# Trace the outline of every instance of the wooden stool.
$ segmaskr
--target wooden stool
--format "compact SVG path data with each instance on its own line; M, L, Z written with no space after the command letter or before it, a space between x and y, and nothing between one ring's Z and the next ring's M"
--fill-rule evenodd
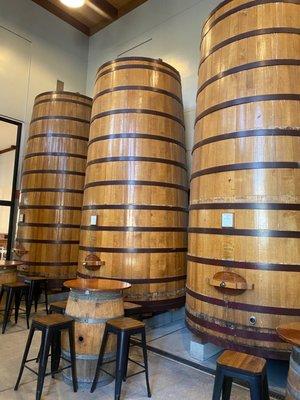
M6 327L11 315L13 306L13 301L15 298L15 323L17 323L19 314L19 310L21 301L23 295L25 295L26 310L26 314L27 328L29 329L28 296L29 290L28 285L22 282L14 282L10 283L2 284L0 295L0 304L1 302L5 291L7 294L6 301L5 305L3 323L2 328L2 334L5 334Z
M237 379L244 382L248 383L250 387L251 400L269 400L268 384L266 370L266 361L265 359L242 353L227 350L217 359L217 367L214 388L212 400L219 400L222 393L222 400L229 400L230 398L232 383L233 379Z
M48 313L48 299L47 288L48 280L44 277L38 277L30 276L25 278L24 283L28 284L29 286L29 298L28 300L29 304L28 308L29 316L30 316L32 304L34 300L35 306L35 312L37 312L37 307L39 298L43 290L44 292L46 309L47 315Z
M38 376L36 396L36 400L40 400L41 398L45 376L52 375L53 378L56 373L62 372L57 368L59 367L60 349L60 337L61 331L67 329L69 334L69 338L71 359L70 364L63 369L71 367L72 371L73 392L77 392L76 360L75 355L74 321L72 318L58 314L52 314L39 317L33 319L23 357L19 374L14 390L18 390L19 384L25 367ZM40 357L27 360L27 359L34 333L37 329L42 332L42 336L40 353ZM26 365L26 363L38 360L39 362L38 373ZM46 375L46 370L50 347L51 347L51 373Z
M109 334L117 334L117 348L116 371L115 396L115 400L120 400L122 381L131 376L127 376L127 370L128 360L142 367L144 369L138 373L145 373L146 379L148 397L151 397L151 394L149 381L148 366L146 342L145 324L144 323L131 318L124 317L111 320L106 323L103 339L100 351L93 384L92 383L91 393L93 393L96 388L100 372L103 362L103 358ZM143 351L144 365L141 364L129 358L130 336L136 334L141 334L141 342ZM137 373L131 375L137 375Z
M49 314L56 313L64 315L65 313L66 308L67 304L67 300L65 301L59 301L51 303L50 302Z
M139 317L141 313L142 306L138 304L129 302L124 302L124 313L125 317L135 316Z

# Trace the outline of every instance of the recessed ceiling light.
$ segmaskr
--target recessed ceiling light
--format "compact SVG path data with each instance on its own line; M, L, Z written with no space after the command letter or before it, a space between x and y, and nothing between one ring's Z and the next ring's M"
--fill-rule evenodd
M60 0L60 2L64 4L66 6L72 8L77 8L81 7L85 4L85 0Z

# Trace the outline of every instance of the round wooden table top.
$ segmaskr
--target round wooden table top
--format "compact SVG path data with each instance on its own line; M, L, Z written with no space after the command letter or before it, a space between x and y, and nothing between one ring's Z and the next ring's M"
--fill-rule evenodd
M296 322L292 323L286 324L281 325L276 329L279 336L285 341L294 345L295 346L300 347L300 322Z
M0 269L10 269L17 268L19 266L24 264L24 261L14 261L4 260L0 260Z
M117 280L103 279L87 279L80 278L71 280L64 282L64 286L71 289L78 290L86 291L87 290L96 292L97 291L102 292L117 291L127 289L131 287L129 283Z

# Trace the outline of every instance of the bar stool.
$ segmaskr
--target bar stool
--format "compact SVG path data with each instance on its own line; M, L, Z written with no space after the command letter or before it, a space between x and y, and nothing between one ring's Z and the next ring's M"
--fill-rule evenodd
M77 384L76 365L75 350L74 321L72 318L58 314L49 315L37 317L33 319L26 345L19 373L17 381L14 390L18 390L24 369L27 368L38 376L36 396L36 400L40 400L41 398L45 376L51 375L52 377L63 370L58 368L60 359L60 342L58 338L63 330L68 330L69 338L71 360L69 365L63 368L63 369L72 368L72 379L74 392L77 392L78 385ZM29 362L36 361L37 358L27 360L34 333L37 330L42 332L41 346L39 364L38 373L26 365ZM51 373L46 374L46 370L50 347L51 347Z
M135 316L138 319L140 319L141 315L142 306L138 304L130 302L124 302L124 313L125 317L131 317Z
M52 314L52 313L56 313L64 315L65 314L65 310L67 305L67 301L58 301L56 302L50 303L49 313Z
M19 322L18 321L19 311L21 301L23 294L25 297L26 311L26 315L27 329L29 329L28 298L29 290L28 285L22 282L15 282L9 283L2 284L0 295L0 303L1 303L3 296L5 292L7 293L5 306L4 313L2 329L2 334L4 334L13 309L13 300L15 300L15 323Z
M103 358L108 339L109 334L113 334L117 335L117 347L116 370L115 397L115 400L119 400L121 392L122 380L125 380L131 376L141 373L145 373L146 377L147 391L148 397L151 397L151 394L149 381L148 366L146 342L145 324L143 322L130 318L125 317L109 320L106 324L103 339L100 351L93 384L92 383L91 394L95 391L99 377L100 371L107 371L102 370ZM141 343L143 351L144 365L141 364L129 358L130 337L137 334L141 334ZM127 370L128 360L142 367L144 369L127 377Z
M243 353L227 350L217 359L217 367L214 388L212 400L220 400L221 395L222 393L222 400L229 400L230 398L233 379L237 379L248 384L250 389L251 400L269 400L268 384L266 370L266 360L262 358L257 357Z
M47 315L48 313L48 298L47 287L48 281L45 277L41 277L29 276L30 277L25 277L24 282L25 283L30 286L29 287L29 298L28 300L29 304L28 308L29 316L30 316L32 304L34 300L35 308L35 312L37 312L37 307L39 298L42 292L44 291L46 309Z

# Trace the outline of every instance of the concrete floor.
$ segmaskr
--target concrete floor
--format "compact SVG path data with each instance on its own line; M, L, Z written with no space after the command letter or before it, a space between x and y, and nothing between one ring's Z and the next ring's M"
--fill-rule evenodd
M183 399L188 400L210 400L212 396L214 377L211 375L156 354L149 352L150 381L153 400ZM25 369L19 389L16 393L13 389L17 376L28 333L24 319L20 318L18 325L8 325L7 333L1 336L0 341L0 400L35 400L36 376L29 371ZM60 374L54 379L47 377L45 381L42 400L55 400L59 399L70 400L86 400L98 398L102 400L113 400L114 388L114 383L96 390L94 394L90 394L88 390L73 393L72 388L64 382ZM122 399L139 400L147 398L144 373L128 379L122 388ZM231 400L246 400L250 399L249 391L245 389L235 385L233 391ZM153 327L149 328L149 341L161 336L163 331L167 334L169 327L165 326L156 331ZM33 341L32 350L30 356L35 357L38 351L40 338L38 333ZM131 357L140 359L140 349L133 347ZM134 366L129 368L129 374L136 371L138 367Z

